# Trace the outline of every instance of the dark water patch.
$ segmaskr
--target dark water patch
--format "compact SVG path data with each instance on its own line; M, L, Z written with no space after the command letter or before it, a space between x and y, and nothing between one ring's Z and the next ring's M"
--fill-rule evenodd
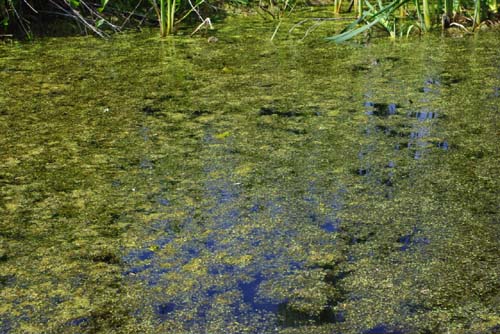
M304 113L297 111L281 111L273 107L261 107L259 111L259 115L262 116L269 116L276 115L280 117L289 118L293 117L304 116Z
M110 252L100 252L102 253L95 254L90 257L91 261L96 262L101 262L109 264L119 264L123 263L121 257L114 253Z
M160 197L159 199L158 197L158 204L160 204L162 206L167 206L171 205L171 203L168 199Z
M446 86L450 86L458 84L466 80L466 78L461 76L454 76L450 74L443 74L441 78L441 82Z
M276 85L273 83L257 83L258 88L259 87L266 88L270 88Z
M156 107L150 106L144 106L141 110L141 112L147 115L152 116L159 114L161 111L162 110Z
M330 269L327 269L327 273L324 280L326 283L330 284L338 289L339 289L339 285L341 281L349 277L349 276L353 271L348 270L344 270L340 271L334 266L330 266ZM345 299L345 296L341 293L339 297L338 296L338 301L341 301Z
M215 185L209 185L208 190L211 194L217 201L217 204L220 205L226 204L231 202L235 200L240 196L239 192L238 192L229 185L227 185L227 188L223 187L220 186L224 184L219 185L213 184Z
M311 314L304 312L302 312L292 307L287 301L283 303L279 304L277 313L279 321L279 325L285 328L290 327L300 327L306 325L314 325L331 324L345 321L344 314L339 312L335 312L332 305L330 303L326 306L317 314Z
M410 234L398 238L398 242L403 244L400 249L403 251L405 251L410 247L412 235Z
M182 247L182 251L186 254L188 260L196 257L199 256L199 255L201 251L197 245L191 245L187 244L189 245L185 245Z
M249 210L251 213L255 213L263 211L265 208L265 206L264 205L260 203L256 203L251 206Z
M170 94L165 94L160 96L156 99L160 102L168 101L173 99L177 96Z
M404 313L410 316L414 316L414 315L432 310L431 308L426 306L410 300L407 300L402 302L401 307Z
M371 240L375 236L375 232L373 231L369 231L367 232L363 232L359 234L347 236L347 235L342 237L347 238L347 241L349 245L363 244L366 243Z
M411 146L409 141L402 141L398 143L397 142L394 146L394 149L398 151Z
M434 78L430 77L426 79L425 78L424 83L427 85L441 85L441 82L438 80Z
M162 236L164 237L159 237L153 241L151 247L153 248L157 248L162 249L167 245L171 243L173 239L173 236ZM171 234L175 233L179 233L177 232L174 232Z
M296 135L303 135L307 134L307 131L304 129L292 129L290 128L285 130L288 132Z
M85 327L89 325L90 325L91 319L88 317L79 317L68 321L68 322L65 323L65 326L72 327Z
M376 326L366 330L361 333L365 334L404 334L408 333L408 332L401 329L383 324L380 324Z
M410 249L411 247L418 246L428 245L430 242L429 238L428 238L424 236L420 236L420 231L418 228L414 228L412 232L408 234L402 236L398 238L397 242L403 245L400 248L401 251L406 251Z
M401 107L400 106L399 104L391 103L382 103L366 102L365 101L364 106L369 108L366 113L368 115L373 115L379 117L385 117L392 116L397 114L397 109Z
M128 262L135 261L144 261L149 260L153 258L155 254L156 253L151 250L145 249L139 249L131 251L130 251L126 257L126 261Z
M396 56L388 56L383 58L385 60L387 60L393 62L397 62L401 60L401 58Z
M320 227L326 232L330 233L339 232L340 230L340 225L341 221L339 218L333 219L331 219L327 218L327 219Z
M177 305L172 302L168 302L166 303L159 304L154 307L154 308L156 315L162 320L166 320L170 314L176 310L177 309Z
M132 265L127 269L123 272L125 276L130 275L136 275L142 272L144 272L152 268L152 265L150 264L143 264L139 265Z
M16 279L14 275L0 275L0 288L2 288L6 287L15 283Z
M430 129L427 127L421 127L411 132L410 133L409 138L412 139L421 139L429 136L430 134ZM411 146L410 144L409 147Z
M382 184L388 187L393 187L394 185L394 179L391 177L387 177L389 178L386 178L382 180L381 181Z
M406 134L391 127L384 125L382 125L378 124L380 125L375 125L375 127L376 131L384 133L386 136L391 137L402 137L406 136Z
M428 93L435 92L437 91L433 89L428 87L421 87L417 90L422 93Z
M367 168L359 168L353 171L355 175L364 176L368 175L370 172L371 171Z
M450 147L447 141L443 141L439 142L435 145L439 148L446 151L450 149Z
M415 118L419 121L431 120L437 118L438 118L438 116L437 112L425 111L413 111L408 114L410 118Z
M371 68L368 66L364 64L353 64L355 65L351 65L350 68L351 71L356 73L359 72L368 72Z
M234 265L226 264L213 264L208 267L208 270L209 274L214 275L221 275L235 272L236 271L236 267Z
M256 311L261 310L272 312L277 312L280 304L279 302L274 302L266 300L259 298L259 288L261 284L265 281L265 276L261 273L257 273L251 281L241 281L237 284L243 295L243 301L247 304L251 306L252 310Z
M154 167L154 162L148 159L145 159L141 160L139 165L140 169L153 169Z
M151 228L157 231L161 231L166 232L171 235L174 235L180 232L184 229L185 222L177 220L163 219L158 219L160 220L156 220L151 223Z
M139 132L144 141L149 141L150 137L149 138L150 129L149 127L143 126L139 129Z
M7 261L9 257L8 256L6 251L0 251L0 263L3 262ZM1 283L1 278L0 281Z
M196 118L201 116L208 115L212 114L212 112L208 110L202 109L198 109L188 112L191 118Z

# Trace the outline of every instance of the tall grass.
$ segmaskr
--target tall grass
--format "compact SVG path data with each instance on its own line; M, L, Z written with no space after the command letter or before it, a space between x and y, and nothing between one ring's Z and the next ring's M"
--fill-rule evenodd
M387 1L381 0L377 0L376 5L371 2L376 0L364 0L364 4L359 2L356 9L358 10L358 19L346 27L337 35L330 37L326 39L332 41L339 43L351 39L376 27L380 28L388 33L391 37L407 35L417 27L417 31L426 32L440 25L445 29L454 25L466 29L462 24L451 22L455 18L463 21L468 21L472 22L471 27L472 31L483 22L498 12L498 7L497 0L474 0L469 3L450 0L392 0ZM402 8L404 6L415 13L413 22L407 18L403 18L401 14L397 18L397 10Z

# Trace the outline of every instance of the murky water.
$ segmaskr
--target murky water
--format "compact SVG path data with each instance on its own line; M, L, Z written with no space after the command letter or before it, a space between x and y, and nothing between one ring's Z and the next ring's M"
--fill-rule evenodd
M282 35L273 43L267 41L274 28L253 18L230 19L217 30L218 43L207 43L206 38L157 40L155 32L118 36L111 43L90 38L52 39L30 45L0 46L0 217L0 333L6 333L290 333L495 333L500 331L499 195L500 41L497 31L461 39L430 37L416 41L377 41L372 44L339 46L322 42L319 37L327 34L328 26L304 42Z

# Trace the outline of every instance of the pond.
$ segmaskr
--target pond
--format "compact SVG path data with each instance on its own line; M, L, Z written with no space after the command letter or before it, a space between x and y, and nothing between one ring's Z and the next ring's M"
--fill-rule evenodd
M172 334L361 333L500 333L499 246L500 170L500 39L497 31L460 38L427 37L417 40L372 40L362 44L334 45L321 40L333 27L324 26L301 42L304 26L288 37L283 27L276 41L270 42L273 24L251 17L230 18L216 27L217 43L209 43L206 37L158 39L156 31L119 35L108 41L91 38L57 38L0 47L0 271L0 333L168 333Z

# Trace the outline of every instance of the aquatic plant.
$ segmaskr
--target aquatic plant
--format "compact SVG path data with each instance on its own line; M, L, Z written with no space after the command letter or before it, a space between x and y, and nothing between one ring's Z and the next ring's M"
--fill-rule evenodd
M378 27L388 32L391 37L395 37L399 31L399 35L409 34L413 28L418 27L420 31L430 31L440 20L440 24L443 29L448 28L453 25L465 28L462 24L454 23L453 20L459 20L465 17L468 21L472 22L472 29L474 29L490 16L498 12L497 0L475 0L471 3L467 3L453 2L453 0L439 0L435 1L431 0L395 0L388 2L377 0L377 4L373 5L369 0L364 0L364 8L362 2L358 3L358 18L344 29L337 35L326 38L328 40L340 43L367 32L373 27ZM412 23L408 18L396 17L397 10L401 10L404 6L411 7L410 9L415 13L414 18L417 20Z
M198 9L206 0L198 0L193 4L191 0L187 0L188 9L184 10L183 16L176 20L176 12L180 9L182 4L181 0L160 0L159 4L154 0L150 0L157 15L160 26L160 34L162 38L173 34L175 30L175 26L181 22L194 12L201 22L201 24L194 30L192 34L196 33L201 27L206 26L212 29L212 26L210 18L203 18Z
M350 39L362 33L367 31L374 26L378 24L388 30L391 36L395 36L395 28L391 28L390 22L394 27L394 14L396 10L409 1L410 0L396 0L386 5L385 5L379 0L378 4L378 8L370 4L368 0L364 0L368 8L358 19L349 25L339 34L335 36L326 38L331 41L339 43ZM359 27L357 26L361 23L365 23Z
M270 40L273 40L277 33L282 23L284 18L293 11L294 7L297 5L298 1L294 0L259 0L257 4L258 13L265 18L269 18L278 21Z
M172 34L174 25L175 12L176 10L177 0L160 0L159 9L160 35L163 37ZM156 0L152 0L152 3L156 9L158 7Z
M261 14L266 15L274 20L280 20L285 16L287 12L292 11L295 3L295 1L291 0L259 0L257 7Z
M0 29L6 31L12 25L24 34L27 38L31 38L33 33L32 26L37 20L41 20L41 15L45 18L50 17L63 17L67 19L71 19L83 31L90 31L101 37L107 37L107 35L102 28L106 28L116 32L120 29L102 14L108 4L109 0L102 0L98 3L92 3L81 0L51 0L45 1L31 0L0 0L0 23L2 27Z
M91 2L87 0L0 0L0 34L12 32L18 36L24 36L29 38L37 31L45 32L47 26L54 22L58 28L61 24L61 19L72 22L75 27L83 34L90 32L101 37L107 37L110 32L120 31L127 27L139 27L145 23L160 24L161 36L173 34L177 24L187 18L193 12L202 21L202 25L211 26L210 20L202 16L199 11L199 7L207 0L161 0L137 1L101 0L97 2ZM179 14L179 18L175 17Z

